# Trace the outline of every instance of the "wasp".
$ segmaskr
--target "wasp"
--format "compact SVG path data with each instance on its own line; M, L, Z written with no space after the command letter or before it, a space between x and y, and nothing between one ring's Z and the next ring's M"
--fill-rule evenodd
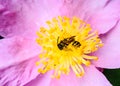
M62 50L68 46L68 45L72 43L72 45L76 47L80 47L82 45L77 41L75 41L75 36L70 36L72 37L66 38L60 41L60 43L58 43L59 37L58 37L57 41L57 45L60 50Z
M80 42L76 41L75 41L71 44L76 47L80 47L81 46Z

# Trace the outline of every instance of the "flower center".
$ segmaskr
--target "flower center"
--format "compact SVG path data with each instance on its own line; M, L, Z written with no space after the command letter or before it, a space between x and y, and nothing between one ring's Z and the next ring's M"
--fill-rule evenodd
M37 32L38 37L36 41L42 48L42 50L39 56L40 58L40 60L35 64L42 66L37 70L41 73L45 73L50 70L54 70L54 72L53 77L58 78L60 78L61 74L69 74L70 71L73 71L77 77L80 77L84 75L84 67L82 66L89 66L91 62L89 61L94 60L95 60L99 59L95 56L88 55L93 52L95 52L99 48L103 46L103 44L100 39L98 35L97 31L91 31L91 28L89 24L88 24L76 17L71 18L58 16L58 18L54 18L50 21L48 21L46 22L48 26L47 28L43 27L41 27L39 32Z

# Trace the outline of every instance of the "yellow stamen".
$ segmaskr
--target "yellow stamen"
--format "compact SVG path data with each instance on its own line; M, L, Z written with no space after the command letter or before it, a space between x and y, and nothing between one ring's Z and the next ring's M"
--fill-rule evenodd
M100 39L97 31L92 32L91 29L90 25L88 24L76 17L71 18L58 16L58 18L53 18L52 21L48 21L46 22L49 28L41 27L39 32L37 32L38 37L36 40L36 41L42 48L42 53L38 56L40 57L40 61L37 62L36 65L41 65L42 67L38 69L38 72L43 73L43 74L50 70L54 70L53 78L60 78L61 74L69 74L72 68L72 70L78 78L84 75L85 74L83 65L88 66L91 64L90 60L98 60L98 57L89 55L90 53L95 52L99 48L103 46L103 44Z

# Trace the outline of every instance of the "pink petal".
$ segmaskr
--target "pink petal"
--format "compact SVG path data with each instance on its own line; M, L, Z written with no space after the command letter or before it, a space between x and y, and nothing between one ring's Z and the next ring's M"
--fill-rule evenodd
M59 0L55 1L57 0L26 0L28 1L24 0L0 0L0 35L5 36L3 37L8 37L16 35L26 34L30 33L35 34L35 31L39 29L39 28L43 23L44 22L48 19L52 19L50 18L57 16L61 14L59 10L60 9L63 2L64 1Z
M25 60L28 59L32 58L34 56L38 55L40 52L40 45L39 47L37 43L36 43L34 38L32 36L31 38L27 37L18 36L16 37L8 38L0 40L0 69L4 67L6 67L12 64L14 64Z
M109 3L106 4L105 7L94 13L89 20L90 24L91 24L93 29L97 29L99 33L103 33L101 34L105 33L111 29L116 25L118 20L119 20L120 16L119 13L120 15L120 11L119 6L120 0L112 0L114 1L110 0L112 1L109 0Z
M7 0L5 1L1 0L0 3L0 35L1 35L5 37L16 35L19 35L23 33L20 33L24 31L26 27L25 26L25 21L24 23L25 20L21 14L18 12L20 12L20 8L15 6L15 2L12 1L14 0Z
M94 62L94 63L97 67L108 68L120 68L120 59L119 61L120 57L120 22L117 22L119 23L115 26L117 27L115 27L105 35L102 35L101 37L104 44L105 45L94 54L99 57L98 61Z
M92 14L99 10L99 9L103 8L107 1L108 0L99 0L101 1L95 0L90 1L88 0L64 0L64 2L63 6L64 10L62 8L61 11L62 13L68 16L79 16L81 19L86 20L86 18L90 17L91 15Z
M89 66L91 67L87 67L85 71L85 75L84 76L80 78L76 78L76 75L75 77L74 73L71 72L70 75L66 76L67 75L63 75L59 80L55 79L54 78L51 82L51 85L49 86L112 86L102 73L95 68L94 66Z
M34 57L30 59L14 65L8 67L4 69L1 69L0 72L0 86L22 86L33 79L37 77L38 74L37 69L38 69L35 64L35 63L38 59L38 57Z
M51 71L47 73L46 74L37 76L36 79L35 79L31 81L25 85L23 86L50 86L50 81L53 79L51 78L50 77L52 73Z
M77 16L84 20L85 21L91 24L92 27L95 31L96 29L100 32L98 33L105 33L110 30L110 29L116 25L116 23L120 17L119 15L120 13L119 5L120 1L118 0L92 0L93 1L85 0L65 0L64 3L63 8L64 6L64 10L60 9L63 11L61 11L64 15L73 16Z

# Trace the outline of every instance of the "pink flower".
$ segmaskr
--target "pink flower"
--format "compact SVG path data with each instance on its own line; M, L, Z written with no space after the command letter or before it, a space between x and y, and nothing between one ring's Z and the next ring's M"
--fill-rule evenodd
M120 24L119 20L120 16L119 14L120 12L119 5L120 1L118 0L100 0L102 1L94 0L91 1L87 0L0 0L0 35L4 37L5 38L0 40L0 85L3 86L24 86L22 85L29 86L111 86L111 85L104 75L99 71L98 71L96 67L105 68L120 68L119 51L120 45L119 47L120 38L119 40ZM82 78L78 78L74 75L72 71L71 71L69 75L62 75L60 79L59 80L55 79L51 79L50 76L53 72L51 71L43 75L38 73L37 71L38 67L36 65L35 67L35 62L39 60L38 56L41 49L40 48L35 41L36 37L36 31L40 29L38 28L45 25L45 21L60 15L63 15L71 17L73 16L77 16L88 23L92 26L93 30L97 29L99 32L100 37L104 43L104 47L103 47L93 54L99 57L98 61L93 61L93 62L90 67L84 67L85 69L85 74Z

